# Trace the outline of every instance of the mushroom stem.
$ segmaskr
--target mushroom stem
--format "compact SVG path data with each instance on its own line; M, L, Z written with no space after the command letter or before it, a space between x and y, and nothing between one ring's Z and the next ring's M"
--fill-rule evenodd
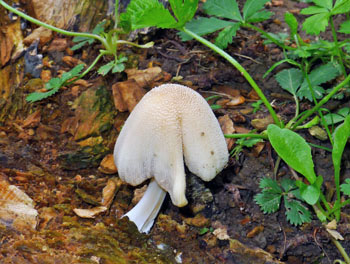
M128 213L122 217L127 216L129 220L135 223L139 231L139 232L148 233L151 228L164 200L166 195L166 191L161 188L155 180L151 180L146 191L141 199Z

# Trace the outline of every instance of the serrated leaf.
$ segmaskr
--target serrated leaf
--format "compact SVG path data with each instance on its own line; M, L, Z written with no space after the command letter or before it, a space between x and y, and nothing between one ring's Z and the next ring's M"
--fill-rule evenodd
M236 34L237 31L240 27L240 23L235 23L225 28L219 33L217 38L215 40L215 44L219 47L223 49L226 49L229 43L230 44L231 44L233 40L233 37L237 35Z
M330 11L325 8L317 6L310 6L306 8L305 8L300 11L300 14L306 15L310 15L323 13L327 13Z
M311 184L316 181L316 176L314 170L314 164L312 160L311 151L310 147L302 137L298 134L288 129L282 129L277 126L273 124L270 124L267 129L267 133L271 144L277 153L288 165L308 179Z
M81 42L80 42L72 47L71 48L72 51L78 50L79 49L85 45L86 44L88 44L88 40L86 40Z
M341 74L341 71L339 65L331 62L328 63L323 65L313 70L309 75L309 79L314 90L316 98L320 98L323 96L324 90L321 86L320 88L319 85L327 82L332 80ZM312 98L307 81L305 80L304 80L298 92L298 96L301 98L305 97L311 101L312 101Z
M293 36L297 34L298 28L298 22L294 15L292 13L286 12L284 16L284 19L288 26L289 26L290 30L290 35Z
M320 14L316 14L309 17L304 21L303 26L302 28L309 34L314 35L318 35L325 30L328 25L330 14L328 13L322 13Z
M331 13L332 13L332 15L340 14L350 12L350 1L348 0L337 0Z
M321 7L328 8L326 9L331 9L333 4L332 0L312 0L315 4Z
M277 211L279 209L281 200L281 194L265 192L263 192L258 194L254 197L254 201L260 206L261 210L265 213L273 213Z
M112 73L121 72L123 72L125 69L125 65L122 63L118 63L116 64L115 64L112 70Z
M214 17L208 18L201 17L192 20L186 24L186 28L197 34L201 36L207 34L212 33L223 28L231 26L235 24L235 23L218 19ZM182 41L187 41L192 39L192 37L187 34L183 32L179 32L178 35L181 37Z
M53 95L54 94L69 80L75 77L79 76L80 73L84 67L83 63L78 65L73 68L73 69L68 72L61 74L63 75L59 78L55 77L55 78L50 79L50 81L45 84L45 88L48 92L36 92L29 94L26 98L27 102L32 102L39 101Z
M337 113L330 113L324 116L324 118L326 122L327 125L330 125L338 123L343 121L347 115L350 115L350 107L343 107L345 108L341 108Z
M296 188L297 186L295 185L295 181L291 180L292 179L284 178L286 179L282 179L281 184L281 185L285 192L287 192L291 191L291 190Z
M340 30L338 30L338 32L348 34L350 34L350 20L346 21L341 24L340 25Z
M172 10L174 14L177 19L177 22L176 27L178 28L183 26L192 19L197 9L198 4L198 0L169 0L170 5Z
M208 0L204 3L203 8L207 15L212 15L229 19L237 21L242 21L242 17L239 10L237 2L234 0Z
M290 69L287 69L283 70L277 74L275 76L276 81L278 82L283 89L287 91L293 95L296 95L297 91L301 84L303 79L303 75L301 71L301 70L294 68Z
M176 26L177 22L167 9L157 0L150 0L146 1L142 0L132 0L127 7L126 12L121 14L120 17L121 22L131 25L131 29L133 30L146 27L155 26L162 28L170 28Z
M256 144L263 141L261 140L263 139L257 138L241 138L244 139L240 145L246 147L252 147Z
M102 66L98 69L98 73L102 75L103 76L104 76L115 66L114 61L110 61L110 62Z
M346 195L350 196L350 180L348 177L346 180L345 178L345 183L341 184L340 187L342 192Z
M244 5L243 10L243 17L245 21L250 20L248 19L252 16L264 7L265 3L266 3L270 0L247 0Z
M255 13L248 18L247 17L246 22L254 23L263 21L269 19L272 15L273 13L269 11L263 10L264 11L260 11Z
M289 200L289 199L285 197L284 202L284 203L286 210L286 215L287 219L291 224L296 225L300 225L304 223L307 223L311 221L311 212L298 201L296 200Z
M263 192L267 192L279 194L282 194L282 190L278 184L277 181L274 180L269 178L264 178L260 180L259 186Z

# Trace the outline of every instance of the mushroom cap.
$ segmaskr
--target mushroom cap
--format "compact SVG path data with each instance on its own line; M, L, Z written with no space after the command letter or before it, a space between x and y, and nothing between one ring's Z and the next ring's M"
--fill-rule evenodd
M223 169L228 160L228 151L222 131L214 114L205 99L195 91L185 86L174 84L164 84L149 91L135 107L126 121L116 142L114 152L114 158L120 178L132 185L138 185L147 179L154 177L157 183L168 192L174 205L181 207L187 204L185 193L186 184L184 163L183 156L187 166L190 171L205 181L210 181Z

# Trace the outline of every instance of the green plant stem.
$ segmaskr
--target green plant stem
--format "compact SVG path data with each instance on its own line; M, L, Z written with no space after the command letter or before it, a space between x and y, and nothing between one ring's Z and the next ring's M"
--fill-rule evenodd
M328 216L339 210L341 208L345 206L350 204L350 199L347 200L341 203L337 206L333 208L326 213L326 216Z
M253 79L249 74L236 60L223 50L218 47L212 43L193 32L184 27L181 30L189 35L204 45L216 52L232 64L235 68L241 72L241 73L246 79L258 95L263 102L267 108L274 121L277 126L281 127L285 126L284 125L278 117L276 113L273 109L271 105L259 87Z
M142 45L128 41L124 40L117 40L117 43L120 44L125 44L133 46L140 48L149 48L153 46L154 44L154 42L152 41Z
M339 60L344 77L347 77L347 75L345 67L343 62L343 58L342 53L343 53L340 48L338 42L336 30L334 24L333 18L331 15L330 20L330 25L332 32L332 34L336 50Z
M267 135L257 134L252 134L249 133L245 134L224 134L224 137L227 138L259 138L267 140L268 139Z
M332 149L326 147L311 143L308 142L309 145L313 147L325 150L329 152L332 152Z
M348 255L343 247L340 242L335 239L336 238L331 237L331 239L333 243L337 248L343 257L346 263L349 264L350 264L350 259Z
M0 0L0 4L4 7L10 11L27 20L37 25L42 26L46 28L61 34L69 36L84 37L95 39L99 41L104 45L106 44L106 40L98 35L89 33L73 32L64 30L45 23L30 16L12 7L6 3L2 0Z
M249 23L245 23L241 26L252 29L260 33L266 37L266 38L270 40L278 46L284 49L289 50L293 50L297 49L290 46L285 45L274 38L266 32L258 27L255 26Z
M292 130L296 130L294 129L298 126L310 116L320 109L319 108L330 100L338 91L350 81L350 75L348 75L344 80L335 87L334 87L332 91L321 100L311 109L307 111L306 111L304 115L300 117L300 119L296 121L292 127Z

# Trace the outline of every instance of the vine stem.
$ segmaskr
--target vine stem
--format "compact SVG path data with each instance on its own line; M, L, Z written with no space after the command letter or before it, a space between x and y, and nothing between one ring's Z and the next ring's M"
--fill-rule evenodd
M280 126L278 127L283 127L284 125L280 120L267 99L259 87L250 75L234 58L224 51L209 41L205 39L193 32L184 27L181 30L189 35L204 45L208 47L220 55L232 64L235 68L241 72L241 73L246 79L258 95L263 102L267 108L273 119L276 125Z
M61 29L43 22L32 17L12 7L6 3L2 0L0 0L0 4L5 8L23 18L37 25L42 26L46 28L61 34L69 36L81 37L85 37L95 39L99 41L105 46L107 46L106 40L100 36L95 34L88 33L74 32Z

